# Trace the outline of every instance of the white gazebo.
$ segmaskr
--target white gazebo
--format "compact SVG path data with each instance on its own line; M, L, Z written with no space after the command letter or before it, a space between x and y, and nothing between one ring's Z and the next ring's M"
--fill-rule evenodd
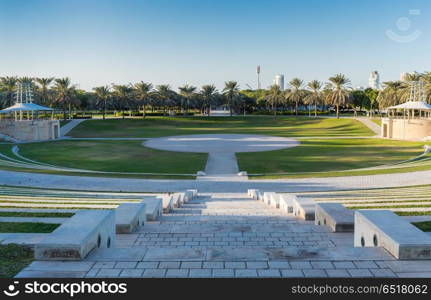
M402 104L397 105L389 107L387 110L388 117L396 118L398 116L397 112L400 111L403 113L402 118L407 119L422 118L431 119L431 105L423 101L409 101Z
M422 81L417 81L413 82L410 82L410 95L408 101L398 105L392 106L387 109L387 117L382 119L382 137L403 140L428 140L431 136L431 105L427 103L424 90L424 86Z
M11 106L0 111L0 114L4 115L5 114L14 114L15 121L34 120L34 114L40 111L49 111L53 112L53 109L48 107L43 106L33 103L33 95L31 85L30 83L19 83L17 86L16 96L16 100L15 104Z
M26 142L46 140L57 139L60 135L60 126L59 121L53 118L54 109L33 103L33 97L31 83L20 83L17 85L16 98L16 103L13 105L0 111L0 135L4 139L21 142ZM47 119L38 118L41 111L47 112L51 112L51 117ZM1 118L1 116L14 116L12 117Z

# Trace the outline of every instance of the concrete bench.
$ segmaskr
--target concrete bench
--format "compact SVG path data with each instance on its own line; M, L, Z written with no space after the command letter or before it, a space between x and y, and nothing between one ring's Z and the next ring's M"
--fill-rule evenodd
M271 203L272 195L275 193L271 192L264 192L263 195L263 202L268 205L272 204Z
M160 199L156 197L144 197L143 202L145 203L146 209L146 217L147 221L156 221L162 214L163 210L162 203L162 199Z
M180 207L182 203L181 202L181 197L180 193L175 193L171 195L173 204L173 207L176 208Z
M144 202L139 203L124 203L119 205L115 211L116 234L120 234L131 233L140 226L144 225L146 221L146 206Z
M81 260L85 258L89 252L96 248L110 248L114 246L115 242L115 210L84 210L78 212L68 220L47 236L48 237L35 245L34 253L37 260Z
M280 196L276 193L270 193L269 198L269 205L274 208L279 208L280 198Z
M398 259L410 259L414 260L421 259L431 259L431 236L417 228L394 213L387 210L361 210L355 212L354 247L383 247L395 257Z
M297 198L296 195L292 194L287 194L289 195L279 195L279 208L285 212L289 214L293 214L293 200Z
M163 212L165 213L169 213L174 207L174 199L172 195L164 195L162 198Z
M248 196L255 200L258 200L258 194L259 190L253 189L249 189L247 192Z
M307 198L297 197L292 201L293 205L293 213L295 216L304 220L314 220L315 218L315 202L311 198Z
M191 201L192 199L198 195L198 191L196 190L188 190L183 194L185 194L184 198L185 202Z
M327 226L332 229L333 232L354 232L354 211L346 208L341 204L337 203L320 203L316 204L315 211L315 224L318 225Z

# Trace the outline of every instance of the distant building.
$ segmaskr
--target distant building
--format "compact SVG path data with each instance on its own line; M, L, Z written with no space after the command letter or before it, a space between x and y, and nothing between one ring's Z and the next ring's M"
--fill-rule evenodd
M357 85L356 90L360 91L364 91L365 89L366 88L362 86L358 86Z
M379 71L375 71L373 72L372 72L369 78L369 87L376 90L379 90L381 86L380 81L380 76L378 72Z
M274 80L274 84L280 87L281 88L279 89L283 91L285 86L284 83L284 75L280 74L276 75Z
M400 74L400 81L407 81L408 77L410 74L411 73L405 72L404 72Z

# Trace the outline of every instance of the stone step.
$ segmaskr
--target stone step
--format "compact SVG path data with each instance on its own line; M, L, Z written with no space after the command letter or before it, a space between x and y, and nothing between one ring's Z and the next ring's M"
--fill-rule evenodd
M336 252L331 248L324 247L320 248L312 247L305 247L288 246L286 247L243 247L239 248L235 247L208 247L200 249L195 249L188 247L167 248L163 247L145 248L126 248L98 249L94 251L88 256L86 260L91 261L170 261L206 261L211 262L220 261L224 262L235 261L293 261L297 260L306 261L322 261L335 260L339 261L382 260L393 260L394 258L381 248L368 248L338 247Z

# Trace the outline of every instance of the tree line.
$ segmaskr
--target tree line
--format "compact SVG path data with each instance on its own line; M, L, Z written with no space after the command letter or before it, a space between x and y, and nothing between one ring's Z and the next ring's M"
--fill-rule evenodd
M375 90L370 88L363 90L355 90L351 88L349 79L344 74L338 74L329 78L327 82L323 82L316 80L306 83L298 78L292 78L286 91L274 84L267 89L255 90L241 90L239 84L235 81L226 81L221 92L212 84L204 85L199 88L187 84L180 87L175 91L168 84L156 85L142 81L137 83L124 85L118 84L96 87L89 92L80 89L68 78L60 78L0 77L0 104L2 108L10 106L14 103L17 84L21 82L31 84L33 88L35 103L63 110L63 119L71 114L72 109L101 111L104 119L108 110L120 111L124 119L127 112L140 112L144 118L149 111L157 111L164 115L168 114L173 111L183 115L188 115L192 111L205 115L209 114L211 107L220 106L225 106L229 109L230 114L271 112L276 118L278 112L288 110L297 116L300 110L307 107L314 110L314 115L318 116L318 109L332 107L339 118L340 110L347 108L356 112L366 110L372 115L377 111L405 102L409 99L411 82L423 82L426 101L431 102L431 72L408 74L406 81L394 81L384 82L382 90Z

